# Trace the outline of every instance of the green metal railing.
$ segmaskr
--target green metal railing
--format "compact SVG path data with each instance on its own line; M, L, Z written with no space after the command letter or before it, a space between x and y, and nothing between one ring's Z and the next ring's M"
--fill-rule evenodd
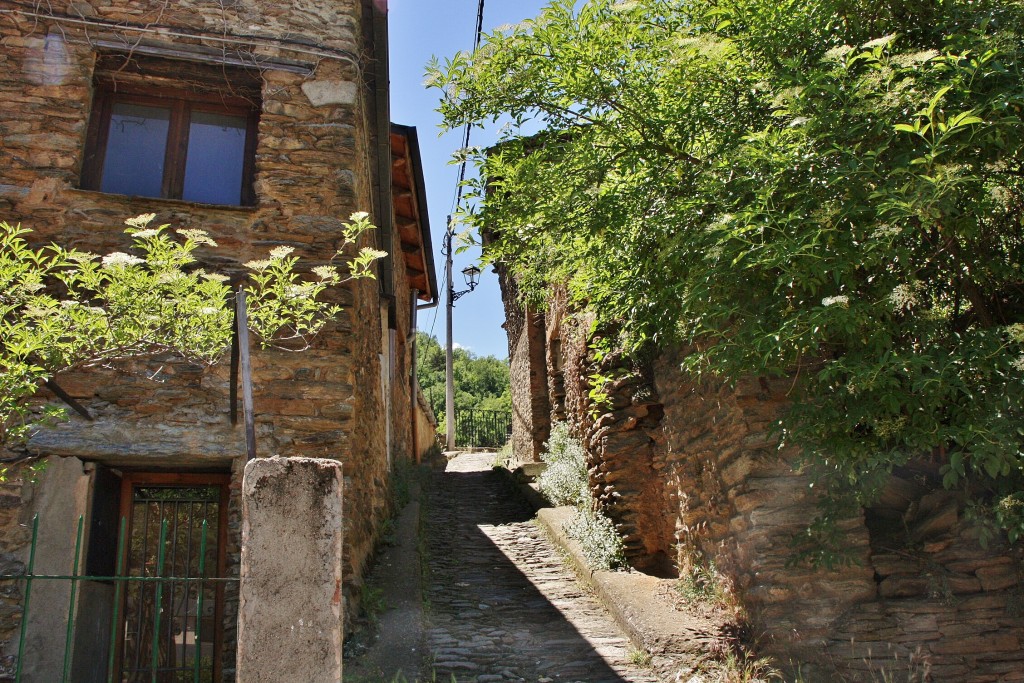
M169 520L165 518L161 520L154 576L91 576L77 573L82 559L83 517L78 517L74 554L70 575L35 574L35 565L37 552L39 519L37 514L33 519L28 563L24 574L0 575L0 581L24 581L23 602L14 683L21 683L25 664L28 629L33 586L37 582L70 582L70 590L60 683L70 682L75 628L75 611L79 585L87 581L114 583L114 593L107 667L107 683L114 683L119 667L118 661L120 630L124 628L121 611L127 590L133 585L153 585L155 589L149 673L149 683L164 683L170 674L176 683L203 683L202 659L200 655L204 600L204 587L220 583L237 582L237 578L205 577L208 523L204 518L200 537L197 576L165 576ZM169 669L160 667L160 656L162 607L165 587L181 585L189 586L197 583L191 676L181 668ZM127 519L121 517L115 566L120 571L124 567L127 540L126 529ZM142 680L136 676L133 681Z
M456 409L455 414L456 427L455 431L456 445L463 446L485 448L501 448L510 438L512 425L510 412L502 411Z

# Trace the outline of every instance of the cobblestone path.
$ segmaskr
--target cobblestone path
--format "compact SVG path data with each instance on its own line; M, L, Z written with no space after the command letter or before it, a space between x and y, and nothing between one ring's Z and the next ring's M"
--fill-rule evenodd
M459 683L503 681L605 683L659 683L653 673L628 663L631 645L601 605L583 590L541 530L531 523L532 512L501 474L491 471L492 454L464 454L449 463L446 471L434 473L424 517L429 570L425 576L427 669L425 681L434 673L437 683L449 683L453 674Z

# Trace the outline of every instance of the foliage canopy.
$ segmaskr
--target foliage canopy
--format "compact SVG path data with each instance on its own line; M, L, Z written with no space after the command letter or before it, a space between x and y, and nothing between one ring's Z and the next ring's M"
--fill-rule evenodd
M474 410L511 411L511 399L508 363L493 356L479 357L467 349L455 348L453 352L453 375L455 387L455 408L461 410ZM445 413L445 352L436 338L419 330L416 341L417 357L417 375L420 386L438 420L443 422ZM443 432L443 425L439 423L439 430Z
M489 257L507 262L528 296L541 301L550 284L565 286L576 305L591 310L604 328L622 330L614 344L629 351L660 343L689 343L688 371L732 378L750 374L793 377L793 408L779 423L784 443L798 444L832 494L815 527L825 530L845 506L867 503L891 468L926 453L941 459L946 487L969 487L978 500L988 500L1013 540L1024 534L1024 405L1024 144L1024 5L1018 0L923 0L914 4L881 0L636 0L554 1L536 19L491 33L479 49L430 66L430 79L444 94L440 108L448 127L509 118L505 139L493 149L466 151L483 170L473 189L482 202L463 220L498 232Z

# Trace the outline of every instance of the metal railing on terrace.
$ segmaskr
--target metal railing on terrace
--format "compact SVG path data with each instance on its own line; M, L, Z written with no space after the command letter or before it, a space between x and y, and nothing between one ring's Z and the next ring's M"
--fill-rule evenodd
M456 434L456 446L461 447L486 448L499 448L507 443L511 435L512 424L511 419L511 412L504 411L455 409Z

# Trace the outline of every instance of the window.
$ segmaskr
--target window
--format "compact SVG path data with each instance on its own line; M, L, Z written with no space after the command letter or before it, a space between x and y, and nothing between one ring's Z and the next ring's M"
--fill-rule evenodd
M257 110L250 100L216 93L199 93L138 83L124 84L98 80L82 178L82 188L117 194L183 199L188 201L226 205L251 205L256 202L252 187L256 136Z

